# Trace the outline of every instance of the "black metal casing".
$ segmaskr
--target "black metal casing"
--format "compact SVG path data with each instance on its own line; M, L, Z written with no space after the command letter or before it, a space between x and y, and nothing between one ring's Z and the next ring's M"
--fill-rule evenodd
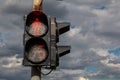
M70 23L65 23L67 22L62 23L58 23L56 22L56 18L52 17L47 17L43 12L37 11L33 11L26 16L25 17L25 26L23 38L24 50L24 54L23 65L26 66L40 66L50 69L56 69L57 66L59 66L59 58L69 53L70 53L70 46L58 46L57 44L59 41L59 36L64 33L70 30ZM43 61L38 63L34 63L29 60L27 55L28 53L28 51L33 44L38 44L36 43L45 44L45 48L47 49L48 54L47 58ZM40 21L44 23L47 27L47 31L44 35L37 37L30 35L27 30L30 25L34 20L36 17L40 19Z
M37 11L33 11L26 16L25 24L24 37L22 38L24 38L23 42L25 47L24 48L24 56L23 65L26 66L50 66L50 28L47 16L42 12ZM47 59L39 63L34 63L30 61L29 61L27 57L28 57L27 54L28 54L28 50L31 44L32 46L33 43L37 43L36 44L42 41L43 41L44 41L45 44L48 51L48 55ZM33 22L36 17L40 19L42 23L43 22L47 27L47 29L48 29L46 34L39 37L35 37L31 35L27 32L27 28L25 27L29 27L29 25Z

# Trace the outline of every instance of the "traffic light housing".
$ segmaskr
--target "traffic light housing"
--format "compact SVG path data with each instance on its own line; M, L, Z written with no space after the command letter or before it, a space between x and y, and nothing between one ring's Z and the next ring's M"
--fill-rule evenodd
M24 35L23 39L24 47L24 54L23 65L28 66L50 66L50 29L49 31L50 27L48 25L48 19L46 15L42 12L38 11L33 11L27 15L25 19L25 24Z
M33 11L31 12L26 16L25 17L25 26L23 39L24 49L24 54L23 65L26 66L40 66L50 69L56 69L57 66L59 66L59 58L69 53L70 51L70 46L60 46L56 44L59 42L59 36L64 33L70 30L70 23L65 22L61 23L58 23L54 17L50 17L46 16L43 12L39 11Z

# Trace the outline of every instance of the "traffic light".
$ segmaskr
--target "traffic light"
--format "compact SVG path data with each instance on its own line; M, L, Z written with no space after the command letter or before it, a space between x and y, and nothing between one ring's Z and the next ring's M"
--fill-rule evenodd
M42 12L38 11L32 11L32 12L28 14L25 18L25 24L24 35L23 39L24 47L24 54L23 65L28 66L50 66L50 32L49 28L50 29L48 25L48 19L46 15Z
M58 23L55 18L46 16L43 12L39 11L33 11L29 13L25 18L25 26L23 39L24 47L24 54L23 65L26 66L37 66L44 67L50 69L56 69L56 68L59 64L59 58L70 52L70 46L58 46L57 44L59 41L59 36L64 33L68 31L69 31L70 27L70 23L65 23L67 22L62 23Z

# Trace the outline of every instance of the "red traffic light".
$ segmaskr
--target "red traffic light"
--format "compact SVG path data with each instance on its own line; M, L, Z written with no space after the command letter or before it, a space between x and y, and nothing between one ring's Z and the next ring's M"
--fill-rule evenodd
M48 24L46 15L42 12L38 11L34 11L32 12L27 16L26 25L26 30L28 34L35 37L39 37L45 35L47 33L48 29Z
M46 25L44 25L37 17L31 25L30 25L29 29L29 33L34 36L37 37L44 35L47 31L47 29Z

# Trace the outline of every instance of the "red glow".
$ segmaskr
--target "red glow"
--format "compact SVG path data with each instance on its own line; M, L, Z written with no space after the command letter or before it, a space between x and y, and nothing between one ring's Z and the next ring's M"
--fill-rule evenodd
M33 23L32 22L33 33L35 36L39 36L40 35L40 31L42 24L41 24L39 19L37 17Z
M36 18L34 22L40 22L38 18Z
M44 48L44 45L37 45L38 50L40 48Z

